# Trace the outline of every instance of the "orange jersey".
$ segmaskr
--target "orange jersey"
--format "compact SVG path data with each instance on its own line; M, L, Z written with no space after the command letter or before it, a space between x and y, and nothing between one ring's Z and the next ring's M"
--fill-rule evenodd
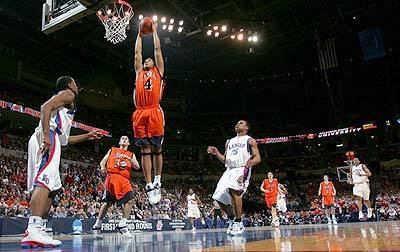
M134 98L135 108L140 109L152 108L158 106L159 106L162 98L164 87L164 83L163 78L160 73L158 67L154 67L146 71L143 69L138 73L135 85Z
M128 179L130 179L131 171L131 164L130 160L126 159L121 155L125 155L131 158L132 158L133 154L132 152L127 151L120 148L112 147L111 150L110 154L108 158L106 168L107 166L107 172L110 174L119 174Z
M333 183L329 181L327 184L325 182L321 182L320 185L321 189L321 193L323 197L329 196L333 196L334 188L334 187Z
M268 179L264 179L263 184L263 188L266 190L265 197L274 197L278 195L278 181L275 177L271 183Z

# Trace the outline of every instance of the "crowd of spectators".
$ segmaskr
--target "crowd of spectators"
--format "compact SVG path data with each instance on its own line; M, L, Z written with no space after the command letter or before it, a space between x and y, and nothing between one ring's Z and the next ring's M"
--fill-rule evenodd
M210 227L210 220L213 216L211 197L214 188L209 184L216 184L216 181L203 181L196 177L171 181L165 180L163 184L163 200L154 207L150 207L140 178L134 177L133 181L135 194L135 204L130 217L137 219L186 219L186 195L190 187L199 195L203 221L200 225ZM97 166L91 165L87 166L69 165L63 163L61 169L61 175L64 187L63 193L57 195L50 213L53 218L71 217L78 218L96 218L101 205L101 198L104 191L103 178ZM15 217L29 217L29 194L26 190L26 157L0 155L0 175L1 179L0 194L0 216ZM318 189L317 183L307 185L308 190L304 199L300 194L291 193L288 197L288 212L281 215L281 223L289 225L311 223L321 223L325 222L320 199L316 195ZM263 199L258 189L261 181L252 181L253 186L249 190L244 199L247 205L256 205L254 209L247 208L244 217L245 223L250 226L269 225L271 216L267 210L263 210ZM400 192L393 187L392 189L376 196L376 216L381 220L399 220L400 206ZM358 210L354 197L350 196L348 188L339 186L336 200L337 214L340 221L348 221L356 218ZM110 208L108 218L119 218L122 214L121 209Z

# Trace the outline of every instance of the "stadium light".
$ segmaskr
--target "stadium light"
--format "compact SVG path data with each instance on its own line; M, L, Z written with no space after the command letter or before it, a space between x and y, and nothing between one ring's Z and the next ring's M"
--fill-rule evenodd
M112 9L108 9L106 13L109 15L110 15L112 11L110 10Z
M166 30L167 29L167 25L164 24L162 27L163 30Z
M138 17L140 21L141 20L143 19L143 15L140 14Z
M221 34L217 31L218 32L215 32L214 36L217 37Z
M212 34L212 30L208 30L207 33L208 37L209 36Z
M100 10L98 10L97 13L98 15L102 15L102 11Z
M227 26L225 25L224 24L221 28L221 31L225 32L227 30Z
M182 19L180 22L179 20L179 25L182 26L183 26L184 22Z
M166 21L166 17L162 17L161 20L162 23L165 23Z
M169 25L168 27L168 31L172 31L173 29L173 25Z
M174 20L175 21L172 17L169 22L170 24L174 24Z
M219 27L218 26L214 26L213 29L213 30L217 31L215 30L218 30Z
M181 33L183 31L183 27L179 27L178 29L178 33Z
M157 15L153 15L152 19L155 23L158 19L158 16Z
M243 41L243 34L239 34L237 37L237 39L241 41L242 39Z
M257 42L258 40L258 36L254 35L252 40L254 41L252 42Z
M249 38L248 36L248 40L250 43L253 39L253 37L251 35Z
M235 39L236 36L235 35L231 35L230 37L231 39Z

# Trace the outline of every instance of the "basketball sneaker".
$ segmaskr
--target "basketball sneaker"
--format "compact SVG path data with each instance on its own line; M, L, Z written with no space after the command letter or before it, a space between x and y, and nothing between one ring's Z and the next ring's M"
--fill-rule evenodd
M332 223L335 225L339 224L338 223L336 218L334 216L332 219Z
M151 188L146 188L146 192L149 199L149 203L152 205L153 205L157 204L160 201L161 197L161 193L156 191L161 189Z
M231 235L242 235L244 231L244 227L242 222L234 222L232 225Z
M117 226L116 229L119 233L128 238L132 238L133 237L129 230L128 230L127 226L121 227Z
M196 228L194 227L193 226L191 230L193 233L196 232Z
M161 199L161 183L159 182L154 182L153 184L155 191L155 196L156 194L155 199L156 203L154 204L157 204Z
M93 226L92 228L94 237L96 239L103 239L103 235L101 233L101 227L97 226Z
M229 224L226 232L228 236L229 235L230 235L232 230L233 220L228 220L227 223Z
M367 213L367 218L371 218L373 216L373 212L372 208L368 208Z
M21 246L23 249L40 248L55 248L61 245L61 241L55 240L54 240L46 235L44 231L43 231L39 228L32 228L25 231L25 235L21 241Z
M359 218L360 220L364 218L364 215L362 211L359 211Z

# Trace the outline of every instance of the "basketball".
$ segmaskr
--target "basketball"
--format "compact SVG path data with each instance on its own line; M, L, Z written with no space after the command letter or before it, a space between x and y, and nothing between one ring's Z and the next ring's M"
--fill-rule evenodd
M143 34L148 35L152 33L152 29L153 23L152 19L149 17L147 17L143 19L140 24L140 29Z

